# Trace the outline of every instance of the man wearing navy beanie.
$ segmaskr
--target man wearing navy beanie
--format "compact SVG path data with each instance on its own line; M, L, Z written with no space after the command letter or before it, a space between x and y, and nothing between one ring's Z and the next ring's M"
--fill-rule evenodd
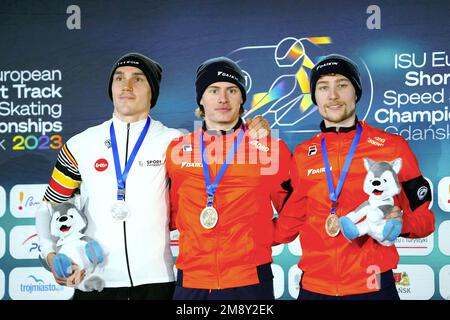
M272 263L273 208L280 212L289 193L289 167L291 155L287 145L279 139L269 137L257 140L252 138L241 117L246 96L244 74L236 63L224 56L204 61L197 69L196 92L200 115L204 119L202 128L184 136L169 145L166 158L166 166L171 185L170 195L171 203L171 227L179 230L179 253L177 259L177 282L174 295L174 300L267 300L274 299Z
M196 100L199 108L196 114L202 117L204 116L204 108L200 102L203 94L207 87L213 83L225 81L237 85L242 95L242 102L240 110L240 114L242 114L244 110L243 105L245 103L246 99L245 78L241 69L235 62L228 58L224 57L218 57L216 58L208 59L197 68L197 73L195 85L196 85Z
M121 57L114 63L112 68L110 74L108 89L108 93L111 100L113 100L112 91L111 87L113 82L113 77L117 68L127 66L135 67L141 70L144 74L150 86L151 90L151 95L150 108L153 108L156 104L159 94L160 81L161 81L162 68L159 63L149 58L142 54L136 52L132 52L126 54Z
M316 84L320 77L327 74L339 74L345 76L352 84L355 90L356 96L356 103L360 100L362 93L362 89L360 75L357 65L352 61L346 57L337 54L333 54L325 57L320 62L315 65L310 74L311 96L313 103L317 105L315 98L315 92Z
M399 135L391 134L358 120L356 113L356 104L362 96L362 83L356 63L343 56L334 54L325 57L315 65L310 74L311 96L323 120L320 124L321 132L296 147L291 170L292 183L294 191L275 223L275 243L288 243L300 235L302 251L299 267L302 271L298 300L399 300L393 273L400 259L394 243L397 237L422 238L434 232L434 214L429 208L431 197L431 187L421 173L416 159L407 142ZM367 206L368 196L364 190L373 190L368 203L372 210L380 210L384 239L380 241L367 235L350 212ZM397 177L402 187L401 193L390 202L389 190L393 184L388 179L394 179L392 171L371 169L368 159L383 163L392 163L400 158L402 165ZM374 206L370 201L379 203Z

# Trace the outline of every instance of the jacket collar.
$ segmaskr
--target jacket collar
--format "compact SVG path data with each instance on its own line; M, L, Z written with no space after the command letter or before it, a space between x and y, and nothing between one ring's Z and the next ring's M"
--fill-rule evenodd
M321 132L325 133L329 132L340 133L345 133L350 132L354 130L356 130L357 123L359 123L358 117L356 116L355 118L355 122L352 126L348 127L338 127L340 128L334 127L325 127L324 119L320 124L320 126Z
M128 127L128 123L130 126L130 130L134 130L141 129L144 127L147 120L147 119L140 120L135 122L129 123L123 121L113 114L112 116L112 120L114 124L115 129L119 129L119 130L123 128L125 129Z
M243 121L240 117L239 119L235 126L232 128L228 130L221 130L209 129L206 127L206 123L204 120L202 126L202 130L206 133L210 135L214 135L218 136L223 135L232 134L238 130L242 125Z

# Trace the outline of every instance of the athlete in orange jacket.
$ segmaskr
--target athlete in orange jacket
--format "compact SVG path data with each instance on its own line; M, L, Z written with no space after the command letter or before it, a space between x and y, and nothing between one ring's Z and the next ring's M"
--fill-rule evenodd
M273 299L273 278L270 266L273 237L273 215L272 200L276 210L280 210L288 192L283 183L289 179L289 166L291 154L285 143L280 140L269 138L258 140L251 139L240 118L245 100L244 78L240 69L233 61L223 57L208 60L199 67L197 75L197 101L204 119L203 128L173 141L168 148L166 158L167 171L171 182L171 228L179 231L179 254L175 265L179 269L174 299ZM224 164L228 156L229 165Z
M401 136L390 134L375 128L356 118L355 107L362 93L359 73L355 64L343 56L331 55L319 62L311 71L311 91L314 95L313 100L324 120L321 124L321 132L306 142L299 144L295 150L291 168L291 177L294 190L276 223L275 241L279 243L291 242L299 233L303 254L298 265L303 272L300 287L299 299L327 299L338 296L348 299L399 299L391 270L397 267L399 257L395 246L384 246L368 236L362 236L350 242L341 233L333 237L328 234L325 227L326 221L333 212L338 217L344 216L355 209L369 197L363 190L363 182L367 172L362 159L366 157L378 161L391 161L397 158L402 158L402 167L398 175L402 188L401 193L395 197L395 204L403 209L403 217L396 217L404 223L401 232L403 237L415 238L429 236L434 230L434 215L428 208L431 198L430 186L422 176L416 159L408 144ZM358 125L362 130L342 190L335 201L331 201L322 147L322 138L328 156L331 176L336 193L339 179L343 174L344 164L351 155L350 149L356 135ZM375 276L374 272L381 273L380 277L381 281L374 283Z

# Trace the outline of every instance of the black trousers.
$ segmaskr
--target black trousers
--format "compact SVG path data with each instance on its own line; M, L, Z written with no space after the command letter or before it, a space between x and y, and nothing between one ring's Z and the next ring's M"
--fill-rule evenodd
M300 291L297 300L363 300L400 300L396 287L395 282L393 275L393 271L389 270L380 274L380 278L381 282L380 290L374 292L351 295L343 296L333 296L325 295L313 292L303 289L300 280Z
M222 289L203 289L187 288L183 287L183 270L177 270L177 283L174 295L173 300L274 300L273 274L271 268L271 263L267 263L256 267L256 271L258 275L259 283L257 284L232 288Z
M163 283L149 284L132 287L105 288L100 292L95 291L89 292L84 292L76 289L72 300L171 300L175 289L175 282L169 282L167 283Z

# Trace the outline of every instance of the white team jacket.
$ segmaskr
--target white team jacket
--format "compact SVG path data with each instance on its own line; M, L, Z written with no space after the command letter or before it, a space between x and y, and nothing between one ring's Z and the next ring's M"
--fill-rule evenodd
M107 262L102 276L105 280L105 287L119 287L134 286L151 283L169 282L174 280L172 255L170 250L168 222L170 208L165 163L166 149L171 140L181 135L180 131L166 127L160 122L153 119L148 132L129 172L126 182L126 204L131 214L125 222L118 222L111 217L111 208L117 197L117 184L112 149L110 145L110 125L113 120L114 124L122 172L125 165L126 145L128 136L128 158L145 124L145 120L128 124L114 117L100 125L90 128L68 140L67 146L77 162L82 181L80 187L81 198L88 220L88 225L85 234L98 241L105 251ZM50 234L50 224L45 221L51 217L47 209L48 214L37 213L36 223L41 243L42 255L44 259L50 252L55 251L55 243ZM100 171L97 164L99 159L108 165L104 171Z

